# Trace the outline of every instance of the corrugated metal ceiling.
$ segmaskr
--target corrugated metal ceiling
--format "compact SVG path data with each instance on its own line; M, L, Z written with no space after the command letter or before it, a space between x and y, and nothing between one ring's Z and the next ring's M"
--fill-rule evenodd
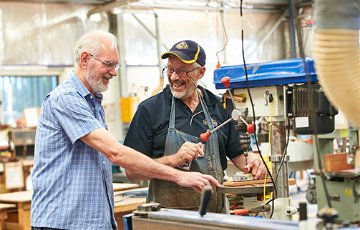
M85 4L94 4L101 5L111 3L115 3L123 5L129 5L133 3L140 3L146 5L146 4L153 5L170 5L203 6L213 6L217 4L217 3L223 6L228 7L238 7L240 3L240 0L22 0L25 2L49 3L62 3ZM287 4L289 0L244 0L242 4L268 4L272 5L281 4ZM14 2L14 0L0 0L4 2Z

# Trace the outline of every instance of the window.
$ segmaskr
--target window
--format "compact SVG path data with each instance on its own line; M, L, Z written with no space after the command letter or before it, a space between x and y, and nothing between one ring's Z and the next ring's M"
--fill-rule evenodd
M0 124L7 124L13 126L16 124L16 120L20 118L24 108L33 107L40 107L46 94L56 87L58 83L58 77L55 75L51 75L49 76L0 76L0 99L1 103L0 116Z

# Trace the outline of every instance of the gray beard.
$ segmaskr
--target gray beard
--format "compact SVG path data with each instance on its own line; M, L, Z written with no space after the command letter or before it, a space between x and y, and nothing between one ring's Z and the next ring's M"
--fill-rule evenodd
M103 84L101 78L97 81L95 81L96 77L91 70L89 70L86 76L86 78L90 86L90 87L94 93L99 93L103 92L107 90L108 86Z

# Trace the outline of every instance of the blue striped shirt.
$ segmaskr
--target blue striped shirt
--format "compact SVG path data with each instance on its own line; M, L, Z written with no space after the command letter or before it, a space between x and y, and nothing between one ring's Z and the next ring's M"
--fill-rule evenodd
M39 122L36 133L35 156L33 172L33 193L31 209L31 226L82 230L91 229L117 229L116 222L114 218L114 199L113 195L111 163L103 154L83 143L80 138L99 128L106 128L103 108L101 104L102 94L95 96L88 91L73 71L68 80L61 84L46 96L43 103Z

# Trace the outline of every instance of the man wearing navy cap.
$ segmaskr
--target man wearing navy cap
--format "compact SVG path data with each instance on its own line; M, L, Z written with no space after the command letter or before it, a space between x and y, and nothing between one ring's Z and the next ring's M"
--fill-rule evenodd
M168 79L169 84L164 88L162 92L140 103L127 133L124 144L137 150L164 164L184 170L195 171L211 175L221 183L223 182L224 171L227 166L227 157L241 170L245 169L245 158L242 154L238 133L233 122L227 124L212 134L206 143L201 143L199 135L207 130L211 130L231 117L223 107L219 98L206 89L197 85L199 80L203 77L206 70L206 55L204 49L194 41L186 40L176 43L169 51L162 54L162 59L168 59L167 65L162 72ZM187 188L179 186L172 182L156 179L151 179L147 201L159 202L163 207L195 210L199 208L201 194L194 192ZM226 199L224 195L214 191L207 210L213 212L226 212ZM265 167L259 159L253 158L248 161L248 165L255 179L265 178ZM145 179L131 171L127 170L128 179ZM205 155L199 155L198 148L202 148Z

